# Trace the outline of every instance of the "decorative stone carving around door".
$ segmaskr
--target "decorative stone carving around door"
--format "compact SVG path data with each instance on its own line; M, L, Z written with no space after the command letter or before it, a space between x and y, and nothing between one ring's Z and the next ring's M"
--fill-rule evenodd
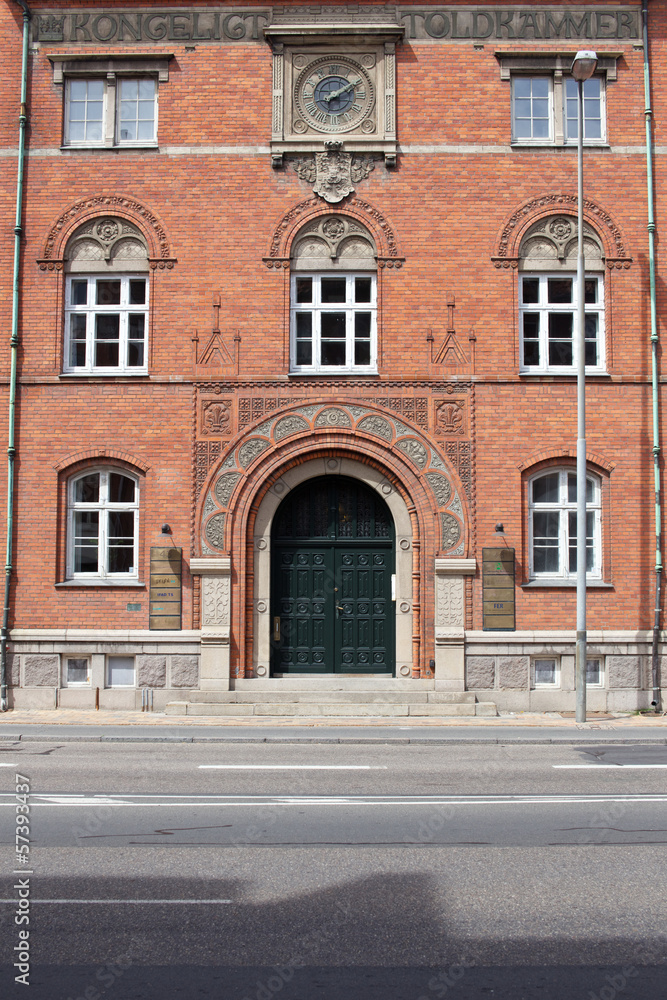
M201 576L202 607L201 626L201 667L200 684L202 690L230 690L230 637L231 615L231 560L227 557L216 557L212 558L191 558L190 563L191 574Z
M435 690L465 690L465 650L464 646L465 624L465 606L464 575L474 574L476 570L476 559L458 558L445 559L437 558L435 564Z

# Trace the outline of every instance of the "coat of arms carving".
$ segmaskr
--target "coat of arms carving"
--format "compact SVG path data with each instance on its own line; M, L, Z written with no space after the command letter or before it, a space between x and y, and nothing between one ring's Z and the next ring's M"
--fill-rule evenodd
M301 179L314 183L313 192L329 203L337 203L355 191L353 184L365 179L375 166L375 158L371 155L355 155L345 151L341 141L325 141L326 151L295 159L293 165L296 172Z

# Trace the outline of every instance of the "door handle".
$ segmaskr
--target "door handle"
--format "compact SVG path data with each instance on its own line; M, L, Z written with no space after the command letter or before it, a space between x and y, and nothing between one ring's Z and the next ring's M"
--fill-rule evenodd
M273 620L273 640L278 643L281 639L281 618L276 616Z

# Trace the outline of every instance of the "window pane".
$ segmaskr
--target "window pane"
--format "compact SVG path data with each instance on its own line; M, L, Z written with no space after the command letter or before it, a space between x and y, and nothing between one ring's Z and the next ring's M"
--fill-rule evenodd
M346 334L346 318L345 313L331 313L325 312L321 314L321 336L323 340L331 338L340 339L344 339Z
M370 341L357 340L355 343L355 356L354 363L357 365L370 365Z
M146 303L146 279L131 279L129 282L129 301L130 305L141 305Z
M524 313L522 317L523 325L524 364L528 366L537 366L540 362L539 339L540 318L538 313Z
M87 305L87 295L88 283L87 279L73 279L71 282L71 289L70 296L72 305Z
M116 656L109 656L108 661L108 680L109 686L134 686L134 657Z
M539 302L539 278L522 278L522 300L524 304L531 304Z
M312 365L312 343L309 341L297 341L296 350L296 365Z
M514 92L516 98L529 98L531 94L531 78L525 77L516 77L514 80Z
M95 317L96 323L96 332L95 357L94 366L99 367L117 367L119 363L119 327L120 317L116 314L100 314Z
M135 367L142 366L144 362L144 330L145 318L144 314L131 314L128 318L128 343L127 347L128 357L128 367Z
M321 299L322 303L340 303L346 301L346 278L321 278Z
M587 314L585 317L585 365L594 366L599 363L598 352L598 314Z
M321 361L322 365L339 366L344 366L346 362L345 351L345 342L335 341L323 341L321 345Z
M121 301L121 280L98 279L96 283L96 301L98 305L108 306L113 305L119 305Z
M95 503L99 501L99 474L93 473L76 480L74 488L74 498L75 502Z
M572 303L572 278L548 278L548 303Z
M355 339L366 339L370 338L371 326L371 314L364 312L356 312L354 317L355 325Z
M533 511L533 557L535 573L559 573L559 534L560 516L558 511Z
M296 299L297 303L312 303L312 278L310 277L296 278Z
M124 502L131 503L135 501L135 482L130 478L118 473L109 473L109 501L113 503L120 503Z
M577 569L577 512L569 512L568 519L569 549L569 569L570 573L576 573ZM586 569L587 573L592 571L594 567L594 550L593 546L594 516L594 512L587 512L586 517L586 532L587 536L586 553Z
M360 303L371 303L371 279L356 277L355 280L355 302Z
M66 679L68 684L83 684L88 683L89 678L88 671L89 661L84 658L67 658L67 665Z
M552 473L541 477L533 481L533 503L559 503L559 473Z
M87 572L98 573L98 565L99 515L97 511L76 511L74 519L74 572Z
M121 79L119 93L119 141L133 142L138 140L153 141L154 137L155 89L155 81L148 79Z
M549 92L549 80L545 77L541 78L532 78L532 94L533 98L548 98Z
M549 328L548 332L549 340L549 364L556 366L571 366L573 362L573 347L572 343L573 323L573 313L549 313Z
M598 301L598 279L585 279L585 302L588 304L592 304Z
M555 659L536 659L534 662L534 676L536 685L555 685L557 676Z
M109 511L108 518L108 532L109 536L108 551L108 569L110 573L125 573L133 571L134 533L134 512Z
M568 473L568 502L572 503L576 503L577 499L577 478L575 473ZM586 502L589 504L594 502L594 482L589 478L587 478L586 485Z
M76 314L70 315L70 358L69 363L71 367L84 367L86 363L86 331L87 319L86 315Z

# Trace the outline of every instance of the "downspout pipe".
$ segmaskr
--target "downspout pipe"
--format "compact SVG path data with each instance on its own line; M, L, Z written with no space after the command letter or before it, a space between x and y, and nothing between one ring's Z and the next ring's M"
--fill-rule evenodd
M654 473L656 554L655 559L655 601L652 643L652 705L657 713L661 706L659 667L660 624L662 571L661 494L659 403L658 349L659 343L656 302L655 237L652 119L648 34L648 0L642 0L642 29L644 60L644 76L648 221L650 296L652 404L653 457Z
M10 376L7 455L8 463L7 490L6 543L5 579L2 624L0 635L0 712L6 712L8 707L7 686L7 647L9 627L10 594L12 571L13 525L15 455L15 420L19 331L20 258L21 251L23 190L26 132L28 119L27 106L28 50L31 13L25 0L17 0L23 11L21 86L19 121L19 138L14 242L12 305L12 321L10 347Z

